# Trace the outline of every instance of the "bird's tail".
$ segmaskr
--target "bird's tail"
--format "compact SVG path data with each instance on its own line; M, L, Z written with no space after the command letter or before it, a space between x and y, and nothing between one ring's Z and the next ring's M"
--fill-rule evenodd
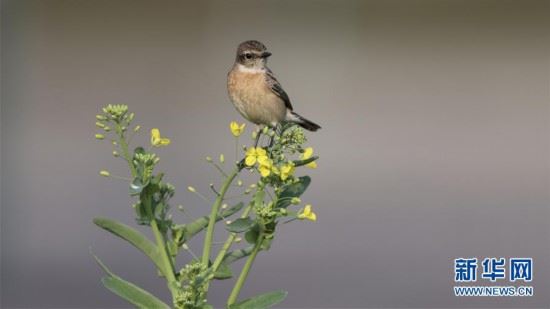
M299 125L303 128L310 131L316 131L322 127L311 121L292 111L289 111L289 116L287 120L295 123Z

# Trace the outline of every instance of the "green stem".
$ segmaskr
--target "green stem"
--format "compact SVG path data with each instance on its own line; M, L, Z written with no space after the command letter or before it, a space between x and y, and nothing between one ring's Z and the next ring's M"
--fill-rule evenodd
M169 282L169 287L172 292L173 290L172 283L176 282L173 265L170 257L167 252L164 238L158 227L157 221L153 218L151 222L151 227L161 254L165 270L166 277Z
M151 218L150 225L156 241L158 249L161 255L163 267L163 272L166 277L167 281L167 285L172 295L173 302L177 294L176 279L174 272L174 267L171 259L167 250L165 241L164 237L159 228L155 217L153 213L151 201L151 197L149 195L144 202L149 218Z
M219 209L223 201L224 197L230 186L232 182L240 171L242 166L239 164L232 173L228 175L220 190L220 193L217 197L214 203L209 217L209 221L204 241L203 252L201 261L204 266L208 267L210 257L210 253L214 234L214 229Z
M240 291L242 288L250 270L253 263L257 255L261 248L261 245L264 239L264 235L260 235L258 238L254 248L251 254L248 258L243 268L227 301L228 307L236 302L238 298Z
M237 233L230 233L230 234L224 244L213 263L212 268L213 272L216 272L223 261L225 255L230 248L235 239L237 235ZM246 218L250 212L253 206L253 203L250 203L247 207L243 212L241 216L241 218Z
M238 158L239 146L239 137L237 137L239 136L235 137L235 162Z
M122 153L123 156L126 160L129 166L131 173L131 174L134 179L137 175L137 172L134 165L133 166L132 157L130 154L128 148L128 144L124 138L124 134L122 130L120 125L117 125L116 129L119 136L119 143Z
M168 287L172 295L173 301L177 295L176 284L175 286L176 280L173 265L166 249L164 237L160 231L152 209L151 200L145 201L146 210L151 219L150 225L156 240L158 248L161 254L163 266L164 269L162 271L166 277ZM137 177L137 173L128 149L128 144L124 138L124 135L120 125L117 125L117 131L119 138L119 143L123 156L127 161L133 178Z
M228 307L236 302L237 299L247 277L251 267L258 253L261 249L261 246L265 237L264 236L263 227L259 234L254 247L243 268L228 299L227 303ZM260 184L257 189L257 191L251 204L257 207L261 207L263 205L265 190L265 184Z

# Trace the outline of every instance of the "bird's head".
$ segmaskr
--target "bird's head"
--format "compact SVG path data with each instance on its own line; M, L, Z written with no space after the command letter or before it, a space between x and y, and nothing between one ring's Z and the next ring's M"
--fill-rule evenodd
M236 58L237 63L246 67L250 69L260 69L264 67L267 61L267 59L271 54L263 43L255 40L250 40L242 43L238 46Z

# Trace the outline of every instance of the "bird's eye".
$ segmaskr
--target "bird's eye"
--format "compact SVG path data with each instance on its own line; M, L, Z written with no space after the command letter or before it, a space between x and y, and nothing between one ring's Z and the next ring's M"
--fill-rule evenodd
M252 58L252 54L250 53L245 53L244 56L246 59L251 59Z

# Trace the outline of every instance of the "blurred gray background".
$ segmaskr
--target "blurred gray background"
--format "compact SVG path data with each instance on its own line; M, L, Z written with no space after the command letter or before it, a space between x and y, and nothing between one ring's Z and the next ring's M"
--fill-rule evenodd
M319 168L310 173L314 180L303 200L314 205L319 222L285 225L270 251L259 256L241 297L281 288L291 291L281 308L466 308L470 307L513 308L550 308L550 1L212 1L48 0L38 1L2 1L1 192L2 308L121 308L129 305L100 286L101 272L88 252L90 246L116 273L163 297L168 296L164 285L146 258L122 241L93 226L92 217L105 215L133 225L133 214L125 183L98 177L100 168L124 175L124 164L111 158L109 144L94 141L94 116L104 103L127 103L135 113L145 132L136 142L147 143L147 130L157 126L174 144L160 151L161 165L178 190L174 203L183 203L191 216L207 213L209 206L184 189L190 184L208 194L208 183L219 181L215 170L203 161L206 154L215 157L221 152L232 158L234 142L227 129L230 120L242 120L227 99L225 84L237 44L248 39L262 40L273 54L269 64L289 94L297 111L324 126L309 138L320 158ZM468 257L534 257L534 298L458 298L453 295L453 258ZM223 303L233 282L216 283L209 297L217 306ZM200 238L190 248L200 252Z

